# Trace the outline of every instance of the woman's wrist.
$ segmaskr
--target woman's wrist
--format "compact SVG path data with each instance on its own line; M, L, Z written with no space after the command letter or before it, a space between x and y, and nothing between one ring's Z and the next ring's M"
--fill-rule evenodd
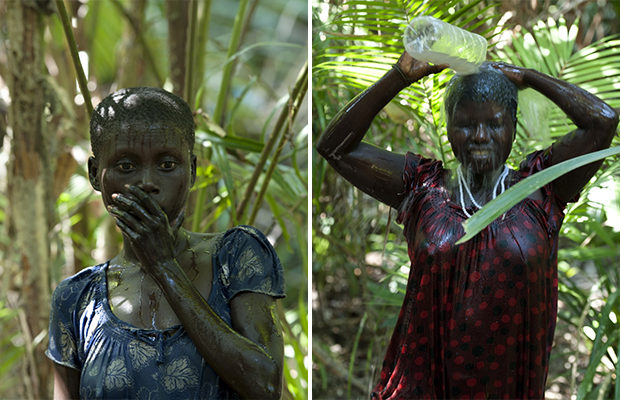
M392 70L396 72L400 77L403 83L407 86L411 85L414 82L407 77L398 64L399 63L396 63L392 65Z
M175 286L181 284L181 286L184 282L191 283L181 267L175 259L158 261L151 270L151 275L155 281L159 284L162 289L166 286Z

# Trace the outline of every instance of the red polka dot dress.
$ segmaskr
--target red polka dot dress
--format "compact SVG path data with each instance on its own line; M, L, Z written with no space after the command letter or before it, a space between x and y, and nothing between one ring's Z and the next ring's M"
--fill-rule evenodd
M405 298L383 364L380 380L373 392L374 399L543 399L557 311L557 240L565 206L551 191L551 185L542 188L543 201L525 199L492 223L473 239L458 246L454 244L463 234L461 223L466 219L460 205L450 200L443 184L444 171L441 162L425 159L409 153L406 158L404 178L408 194L399 212L398 221L403 223L411 267ZM522 164L518 172L512 170L510 176L513 181L522 179L546 167L550 151L532 153Z

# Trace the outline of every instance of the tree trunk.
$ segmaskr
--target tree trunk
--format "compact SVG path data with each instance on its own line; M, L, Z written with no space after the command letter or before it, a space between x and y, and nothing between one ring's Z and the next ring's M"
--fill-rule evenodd
M49 226L52 175L49 150L52 137L45 138L45 82L43 71L42 33L44 25L43 16L25 2L17 1L7 7L6 21L8 34L8 72L7 81L11 98L9 113L9 124L12 128L11 157L9 163L7 180L9 205L8 210L10 228L9 233L14 246L6 261L13 278L13 287L19 291L18 304L21 316L20 323L26 345L24 382L26 386L25 392L29 398L49 398L51 364L43 354L48 340L42 339L37 345L34 339L47 329L49 314L50 286L48 269L50 265Z
M169 42L168 42L170 58L170 78L173 84L173 93L183 98L184 85L185 83L186 57L187 29L189 22L189 1L166 0L167 13L168 19L168 34Z

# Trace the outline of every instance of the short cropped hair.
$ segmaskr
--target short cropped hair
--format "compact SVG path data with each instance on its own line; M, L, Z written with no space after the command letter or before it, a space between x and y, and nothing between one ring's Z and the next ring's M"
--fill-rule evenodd
M183 99L163 89L151 87L137 87L120 89L102 100L93 112L90 123L90 137L93 154L97 157L103 142L109 139L113 133L120 132L123 126L132 125L147 127L157 123L174 129L181 133L187 142L189 149L193 152L195 136L195 126L191 109Z
M500 71L493 68L487 63L483 63L480 68L478 73L467 75L462 75L458 74L453 77L448 85L444 99L444 106L448 122L455 111L455 107L463 100L469 100L477 103L494 102L503 107L508 112L512 119L514 125L516 128L517 119L518 89L515 84L511 81Z

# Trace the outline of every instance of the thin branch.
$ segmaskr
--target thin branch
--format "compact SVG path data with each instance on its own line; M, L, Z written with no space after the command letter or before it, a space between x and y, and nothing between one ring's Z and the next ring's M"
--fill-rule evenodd
M210 23L210 15L212 0L205 0L203 3L201 17L199 24L197 40L197 49L199 49L198 53L195 57L196 61L195 72L196 80L199 82L198 87L202 86L202 81L204 74L204 59L205 61L204 51L206 51L206 45L208 38L208 31ZM201 99L198 99L197 105L201 104Z
M241 222L243 219L243 215L251 197L253 190L264 167L268 157L279 138L279 133L287 120L289 113L288 106L282 110L282 111L269 139L264 147L259 160L251 177L246 187L246 190L242 199L237 208L236 214ZM307 77L307 71L308 67L307 62L302 68L299 75L292 94L292 98L296 98L302 89L302 87L307 85L307 79L302 79L303 75Z
M282 111L286 111L287 123L286 127L283 129L283 133L280 137L280 141L274 155L273 156L268 169L265 174L261 188L254 204L253 210L248 222L251 225L254 221L259 209L265 193L274 171L277 166L279 158L287 138L287 134L295 118L307 91L308 66L306 61L303 71L298 77L292 96L289 101L289 106Z
M366 393L368 389L362 381L354 377L347 377L347 369L345 365L334 359L325 351L319 347L316 341L312 344L312 354L315 359L315 363L319 363L326 367L326 368L337 377L345 380L350 379L351 385L363 393Z
M193 105L194 99L193 100L194 94L194 73L195 55L196 51L195 47L196 39L196 33L197 17L198 5L196 0L190 0L189 11L189 20L187 36L186 60L185 65L186 69L185 72L185 76L183 96L188 104Z
M93 107L84 72L79 56L75 39L67 12L63 0L56 0L58 11L60 17L67 42L71 55L75 69L77 78L81 93L84 99L84 102L89 119L93 112Z
M228 91L230 84L234 64L227 62L224 66L223 74L215 110L213 114L213 118L216 124L221 124L223 120L223 114ZM231 40L229 44L227 55L227 61L235 54L239 46L241 34L243 28L245 11L249 0L241 0L239 8L235 18Z

